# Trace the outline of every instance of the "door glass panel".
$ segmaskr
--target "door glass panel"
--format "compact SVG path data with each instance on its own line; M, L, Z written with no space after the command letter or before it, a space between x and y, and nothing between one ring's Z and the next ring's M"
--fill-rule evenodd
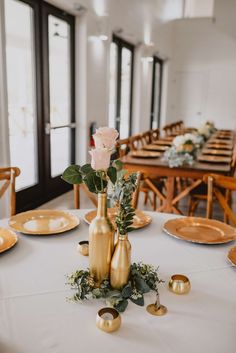
M70 100L71 95L70 84L71 84L70 79L70 27L68 23L50 14L48 19L49 29L49 78L50 100L50 122L53 126L64 125L70 123L70 115L71 111Z
M15 0L7 0L5 3L6 43L7 77L8 101L9 127L10 153L10 162L12 166L18 166L21 170L21 174L16 180L16 189L19 190L37 184L38 180L37 149L37 132L35 102L35 72L34 49L34 14L32 8L28 5L22 2Z
M158 128L159 107L159 103L160 87L160 71L161 67L159 63L155 63L155 68L154 87L154 102L153 119L152 129Z
M55 177L61 174L67 168L70 163L70 152L71 138L70 140L71 133L71 129L69 128L60 128L51 131L50 139L51 145L51 177Z
M110 87L109 108L109 126L112 127L116 127L116 119L117 99L117 72L118 48L116 44L115 43L111 43L110 50Z
M132 53L129 49L125 48L122 48L122 54L121 77L121 95L120 118L120 138L125 138L129 136L130 113L130 106L131 98L130 94L131 90L131 81L132 59Z

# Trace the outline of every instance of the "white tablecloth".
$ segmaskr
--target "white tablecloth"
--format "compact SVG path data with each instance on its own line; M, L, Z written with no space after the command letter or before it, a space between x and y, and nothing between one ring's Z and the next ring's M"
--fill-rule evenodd
M50 236L30 236L19 234L19 242L15 247L0 256L0 353L112 353L155 353L236 353L236 269L229 265L226 258L228 250L233 244L209 246L189 243L173 238L163 233L162 226L166 220L176 216L164 214L150 213L153 218L152 225L129 234L132 247L132 261L141 261L159 266L160 277L167 281L160 288L161 302L168 307L168 314L163 317L155 317L148 314L144 308L130 303L126 311L122 316L122 325L119 331L108 335L95 327L96 312L106 304L101 300L82 303L68 303L65 299L73 293L65 285L66 275L79 268L87 268L89 259L76 252L77 242L88 239L88 226L82 221L78 228L65 234ZM168 291L167 284L170 276L175 273L185 274L191 279L192 289L188 295L178 296ZM145 306L154 301L154 295L149 293L145 298ZM72 211L82 219L86 210ZM7 220L1 220L0 226L7 227Z

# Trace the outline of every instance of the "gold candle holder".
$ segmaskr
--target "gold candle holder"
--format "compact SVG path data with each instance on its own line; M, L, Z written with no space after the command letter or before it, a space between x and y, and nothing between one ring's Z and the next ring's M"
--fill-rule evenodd
M160 304L160 298L159 293L157 290L156 297L156 302L152 304L149 304L146 308L147 312L152 315L157 316L164 316L167 312L167 307L163 306L165 305Z
M96 326L101 330L108 333L113 332L119 329L121 324L121 317L118 311L113 308L106 307L99 310L96 317Z
M168 286L169 286L169 290L176 294L181 295L186 294L190 291L191 287L191 285L189 279L185 275L179 274L174 274L176 275L172 275Z
M78 243L78 247L77 248L80 253L84 256L88 256L89 254L89 241L81 241Z

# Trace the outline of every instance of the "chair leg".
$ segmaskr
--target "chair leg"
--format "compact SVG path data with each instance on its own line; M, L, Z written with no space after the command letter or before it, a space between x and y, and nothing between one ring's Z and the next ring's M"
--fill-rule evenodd
M199 204L200 200L196 200L196 198L194 201L194 198L190 197L190 201L189 206L188 216L192 217L193 216L194 216L196 210Z

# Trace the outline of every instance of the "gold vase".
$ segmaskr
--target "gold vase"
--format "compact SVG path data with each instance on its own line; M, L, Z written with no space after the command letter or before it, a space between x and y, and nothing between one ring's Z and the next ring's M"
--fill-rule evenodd
M110 282L112 287L116 289L120 289L121 288L125 285L127 284L130 272L131 262L131 245L128 239L128 234L124 235L118 235L118 239L112 259L111 264Z
M110 272L111 260L114 249L114 229L107 215L107 197L106 193L98 193L98 202L97 215L91 223L89 227L89 267L91 276L93 276L95 281L97 284L101 283L104 279L108 279Z

